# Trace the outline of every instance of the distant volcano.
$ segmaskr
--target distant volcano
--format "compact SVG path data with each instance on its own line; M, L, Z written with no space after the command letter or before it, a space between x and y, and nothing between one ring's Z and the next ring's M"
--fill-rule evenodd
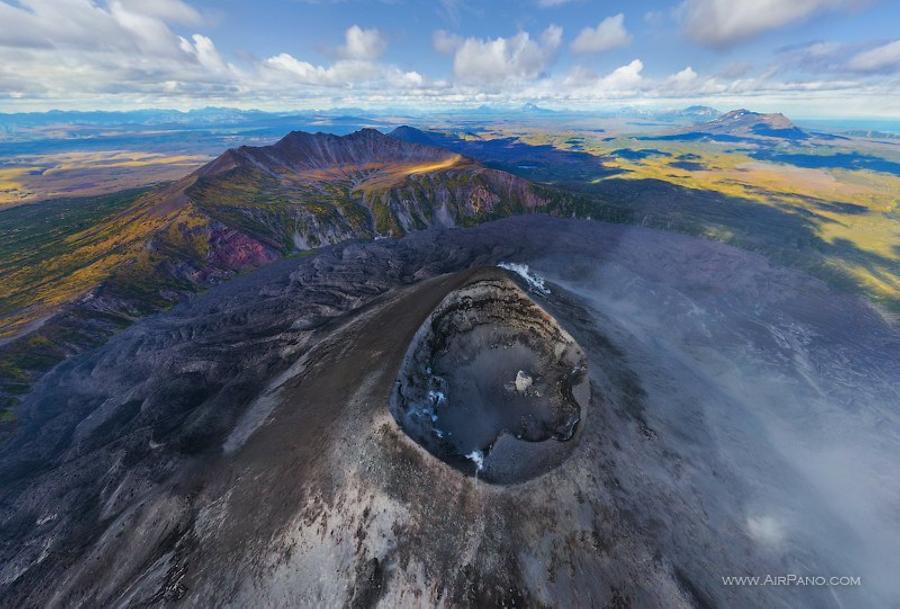
M751 138L760 136L795 140L808 138L809 134L795 126L787 117L780 113L763 114L743 109L739 109L728 112L716 119L695 126L693 130L709 133Z

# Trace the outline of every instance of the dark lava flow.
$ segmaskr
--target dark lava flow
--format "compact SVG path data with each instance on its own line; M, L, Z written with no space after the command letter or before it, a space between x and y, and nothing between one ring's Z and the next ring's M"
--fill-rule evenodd
M537 476L560 464L572 451L589 396L586 361L582 349L557 321L535 303L499 269L483 269L464 286L450 293L420 327L404 360L391 403L392 414L407 434L431 453L452 466L494 483L516 483Z

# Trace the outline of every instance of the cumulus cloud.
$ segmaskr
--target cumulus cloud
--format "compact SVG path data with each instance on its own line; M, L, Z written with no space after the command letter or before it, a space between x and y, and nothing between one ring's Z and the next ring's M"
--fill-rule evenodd
M779 49L777 63L780 71L785 73L814 74L831 74L833 79L839 76L850 77L859 77L871 79L900 72L900 39L880 44L852 44L827 41L816 41L800 45L795 45Z
M603 75L583 66L576 66L560 77L552 76L524 86L514 94L517 98L540 102L556 101L571 107L585 106L589 107L618 100L638 101L656 104L668 103L672 107L693 103L710 103L736 107L750 105L760 107L764 103L774 110L789 111L797 107L807 109L812 100L818 102L836 99L843 100L838 104L847 105L847 99L852 99L855 106L865 105L885 93L884 87L835 78L815 80L783 80L776 78L778 70L773 68L750 78L727 79L719 75L705 75L688 66L661 79L644 75L645 63L639 59L635 59Z
M436 50L443 54L452 54L460 47L461 47L464 41L460 36L448 32L444 30L436 30L433 35L433 45Z
M196 93L238 91L236 82L241 76L240 71L222 58L211 39L198 33L185 39L172 30L171 24L202 24L202 16L190 6L179 0L165 0L149 3L132 0L108 0L104 5L88 0L23 0L15 4L0 0L0 66L0 90L11 90L23 97L84 97L125 93L144 95L151 93L165 94L190 91Z
M632 37L625 28L623 13L605 18L595 28L587 27L582 30L571 44L572 51L576 53L596 53L628 45L631 41Z
M294 82L311 85L333 86L353 81L360 76L367 76L366 71L368 64L363 62L347 61L338 62L330 67L320 66L301 60L288 53L281 53L265 60L265 65L273 70L282 72L293 77Z
M345 31L345 44L339 48L339 53L343 58L355 60L373 61L377 59L382 55L388 45L378 29L365 29L361 28L357 25L353 25Z
M535 41L528 32L520 32L514 36L507 38L500 37L490 40L467 38L456 49L454 59L454 73L457 79L464 83L496 84L512 80L532 80L544 75L547 69L554 61L562 39L562 28L551 24Z
M365 29L354 25L346 30L344 45L339 48L339 60L330 65L318 65L299 59L288 53L281 53L268 58L263 63L263 83L276 87L286 79L288 83L316 87L354 89L374 89L386 87L401 90L415 89L426 85L426 78L416 71L405 71L395 66L382 64L377 61L388 45L378 29Z
M889 72L900 71L900 40L896 40L869 50L860 52L853 56L847 64L849 69L853 71L864 72Z
M838 74L847 74L853 71L847 68L848 59L860 52L861 47L826 41L815 41L798 45L793 45L779 49L776 58L776 64L773 69L783 74L799 74L818 75L829 74L833 78Z
M194 34L191 38L192 42L180 37L180 47L186 54L195 58L198 64L213 73L226 73L231 70L219 53L211 39L200 34Z
M118 0L118 4L134 12L139 12L145 15L170 22L196 26L203 22L201 15L192 7L179 0L154 0L150 2L143 0Z
M641 85L643 81L641 74L644 67L643 61L636 59L627 64L616 69L600 81L601 86L614 91L629 91L638 89Z
M677 9L677 13L686 34L694 40L704 45L716 48L728 47L768 31L802 21L818 13L850 5L852 0L684 0Z
M159 100L247 101L312 98L336 90L380 92L386 89L407 92L434 85L418 73L378 62L387 45L380 31L354 25L345 31L342 45L337 48L338 59L329 65L317 65L283 52L262 60L251 59L238 66L225 59L209 36L198 33L182 37L173 29L174 25L203 25L202 15L181 0L160 0L151 3L134 0L108 0L102 4L91 0L22 0L18 3L0 0L0 96L10 99L83 100L96 106L120 98L138 99L142 105Z
M697 73L689 66L668 78L666 81L667 86L672 89L681 92L689 90L697 84L699 77Z
M405 71L395 66L383 64L376 61L385 51L387 44L380 32L375 29L364 29L356 25L346 29L344 45L339 48L339 60L330 65L316 65L284 52L268 58L263 62L261 73L262 82L258 85L278 88L286 83L311 87L365 90L371 91L387 87L393 90L408 91L420 88L428 84L424 76L415 71Z
M635 94L641 91L647 84L641 74L644 68L643 62L639 59L634 59L629 63L619 67L607 74L602 76L591 70L582 66L576 66L559 82L552 82L548 84L548 90L563 92L570 97L582 99L589 98L600 99L622 97Z
M88 0L23 0L15 5L4 0L0 4L0 46L20 48L75 49L99 51L113 49L123 51L142 50L171 56L178 48L177 37L166 22L195 23L201 19L196 11L179 0L166 0L158 5L131 1L111 0L104 6Z
M269 58L265 62L266 67L279 73L272 80L279 83L281 75L290 78L290 82L298 84L325 87L339 87L350 88L383 84L398 88L416 88L426 83L424 77L416 71L403 71L393 66L387 66L363 60L340 60L329 66L314 65L308 62L300 60L287 53L282 53Z
M542 102L551 104L591 107L612 100L666 100L676 104L697 102L736 106L768 98L775 109L789 111L793 102L805 110L813 100L825 100L837 109L860 108L858 112L900 114L896 78L884 76L898 70L900 41L882 41L878 46L821 41L781 50L773 66L739 66L708 76L697 64L660 78L645 74L645 61L637 58L604 74L579 66L558 74L553 69L563 42L563 29L553 25L538 34L521 31L512 36L489 39L467 38L444 31L434 32L433 47L451 58L454 76L448 83L382 60L388 44L381 32L355 24L333 43L333 60L318 60L277 50L260 59L247 56L232 60L204 30L204 16L184 0L0 0L0 101L8 108L128 106L191 106L201 104L244 104L277 108L302 106L403 104L417 105ZM601 49L610 40L602 24L619 20L618 14L589 29L584 48ZM622 18L618 39L628 35ZM713 0L686 0L693 5Z

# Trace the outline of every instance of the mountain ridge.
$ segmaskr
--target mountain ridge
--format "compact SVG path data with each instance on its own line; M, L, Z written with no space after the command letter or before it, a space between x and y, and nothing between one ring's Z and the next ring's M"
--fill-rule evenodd
M398 236L426 228L464 226L514 214L550 209L551 200L527 180L482 165L460 154L432 146L406 142L366 128L345 136L293 131L271 146L232 148L180 180L144 194L106 218L68 237L71 248L12 272L0 291L0 309L5 319L0 331L0 399L16 395L49 366L98 342L142 316L177 303L188 294L210 287L246 270L266 265L280 258L348 240Z
M266 163L280 168L307 169L376 162L422 161L448 157L451 153L436 148L417 145L411 146L371 128L365 128L344 136L320 132L292 131L271 146L244 146L230 149L223 154L235 159L243 159L255 163Z

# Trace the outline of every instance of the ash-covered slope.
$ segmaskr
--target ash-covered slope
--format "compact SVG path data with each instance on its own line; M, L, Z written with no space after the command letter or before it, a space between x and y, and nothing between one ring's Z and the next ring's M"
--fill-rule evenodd
M168 313L143 320L101 348L59 365L25 399L23 425L0 448L0 607L580 607L881 608L900 601L897 580L896 478L885 474L900 455L896 409L900 354L898 334L867 305L801 274L772 266L762 257L707 241L640 228L527 216L460 231L415 232L401 240L339 245L303 259L285 259L228 283ZM527 293L583 350L590 387L571 452L520 484L488 483L435 456L405 434L388 409L410 341L444 298L477 280L504 286L514 275L476 269L502 261L526 262L546 279L545 290ZM722 576L767 574L862 575L859 587L726 586ZM513 304L523 298L505 288L493 294Z

